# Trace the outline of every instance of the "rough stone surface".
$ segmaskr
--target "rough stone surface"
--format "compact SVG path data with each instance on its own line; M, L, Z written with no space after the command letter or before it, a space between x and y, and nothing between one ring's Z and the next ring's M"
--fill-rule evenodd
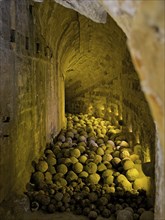
M122 29L129 39L132 27L133 19L136 14L138 8L141 2L141 0L136 1L132 0L117 0L111 1L103 0L99 0L102 5L104 8L112 17Z
M51 140L51 135L57 135L64 123L64 106L62 88L64 81L56 69L56 65L53 61L51 49L38 30L39 26L35 25L32 9L27 0L20 3L12 3L15 1L0 2L0 104L0 156L0 179L4 181L0 181L0 202L12 192L20 192L22 193L29 178L32 170L31 165L33 159L37 159L45 147L46 143Z
M96 22L103 23L107 22L106 21L107 14L103 7L98 0L93 1L89 1L79 0L80 1L74 0L70 0L66 1L60 0L56 0L54 1L68 8L70 8L91 19Z
M161 140L157 142L155 151L156 153L156 162L155 166L157 191L156 192L155 215L155 219L162 219L165 215L164 211L165 203L164 195L165 193L164 187L165 175L164 169L165 165L164 163L165 159L165 140L164 136L165 130L165 86L164 69L165 51L165 22L165 2L160 0L156 1L141 1L121 0L111 1L101 0L102 4L104 5L105 9L115 20L118 24L124 31L128 38L128 44L134 65L138 73L143 91L148 102L154 119L157 125L158 133L158 139Z
M60 4L67 8L68 8L72 9L89 18L96 22L101 23L105 23L106 21L107 14L103 7L98 0L93 1L75 0L54 0L55 2ZM43 2L43 0L34 0L34 2Z

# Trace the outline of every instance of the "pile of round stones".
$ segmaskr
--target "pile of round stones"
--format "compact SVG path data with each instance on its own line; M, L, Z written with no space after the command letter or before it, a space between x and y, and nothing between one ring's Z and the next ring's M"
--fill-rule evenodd
M85 114L81 114L77 115L67 114L67 128L63 129L53 143L49 144L45 150L44 154L34 166L35 170L32 174L27 193L30 199L31 209L33 211L40 209L46 212L52 213L57 212L72 212L75 214L88 216L89 219L96 219L101 217L122 220L153 220L153 206L147 196L139 175L139 171L135 166L142 164L139 155L132 150L119 128L111 125L108 121Z

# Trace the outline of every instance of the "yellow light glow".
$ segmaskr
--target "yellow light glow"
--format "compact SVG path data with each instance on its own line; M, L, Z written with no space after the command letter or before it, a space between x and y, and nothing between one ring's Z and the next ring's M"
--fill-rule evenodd
M149 146L147 145L144 152L144 161L145 163L150 162L151 162L150 151Z
M136 135L136 143L139 144L140 142L140 138L138 132Z
M115 115L116 114L119 114L117 105L114 110Z
M131 134L133 132L132 128L132 124L130 124L128 129Z
M103 111L105 109L104 106L102 106L99 108Z
M123 120L123 118L121 114L119 117L120 120Z
M91 105L88 107L88 111L89 110L93 109L93 106Z

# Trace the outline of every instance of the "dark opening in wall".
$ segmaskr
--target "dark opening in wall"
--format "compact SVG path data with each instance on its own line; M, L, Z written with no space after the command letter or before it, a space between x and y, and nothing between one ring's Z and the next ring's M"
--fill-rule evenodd
M2 123L6 123L10 122L10 117L8 116L3 116L2 121L4 122Z
M33 6L31 5L29 5L29 11L32 16L33 10Z
M29 37L26 37L25 44L26 51L27 50L29 50Z
M36 53L39 53L40 51L40 43L37 42L36 45Z
M11 29L10 36L10 42L15 43L15 30L13 29Z

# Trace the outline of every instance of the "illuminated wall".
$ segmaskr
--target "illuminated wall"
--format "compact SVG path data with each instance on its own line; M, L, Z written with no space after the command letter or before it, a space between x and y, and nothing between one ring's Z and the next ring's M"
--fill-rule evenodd
M33 6L29 5L28 1L23 1L19 2L9 1L7 3L3 1L0 4L0 78L0 162L0 191L0 201L9 196L11 191L16 193L25 191L26 182L28 182L32 168L31 164L33 159L38 158L44 150L46 143L50 141L52 135L56 136L65 123L64 112L64 87L64 81L61 75L56 69L56 63L54 57L55 53L40 33L40 26L35 22Z

